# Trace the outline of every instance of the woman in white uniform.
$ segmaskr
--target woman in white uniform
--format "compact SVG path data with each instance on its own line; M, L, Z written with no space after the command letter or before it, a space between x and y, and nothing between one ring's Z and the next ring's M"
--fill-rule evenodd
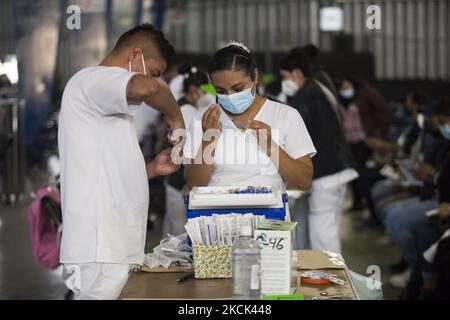
M316 151L303 121L298 111L286 105L269 100L258 95L257 91L258 75L256 64L247 47L232 41L228 46L216 52L209 63L208 70L211 81L217 92L217 103L206 109L199 110L189 128L184 151L184 155L187 161L185 172L186 182L189 187L200 186L234 186L267 185L284 189L286 184L304 190L310 186L313 173L311 158Z

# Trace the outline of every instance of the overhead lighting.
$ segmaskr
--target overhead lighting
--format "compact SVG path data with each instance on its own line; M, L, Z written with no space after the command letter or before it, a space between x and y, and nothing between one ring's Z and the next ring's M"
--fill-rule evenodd
M320 27L321 31L342 31L343 29L343 11L341 7L322 7L320 10Z
M9 81L13 84L17 83L19 79L18 71L18 67L16 55L6 55L5 57L0 60L0 75L4 74L8 77Z

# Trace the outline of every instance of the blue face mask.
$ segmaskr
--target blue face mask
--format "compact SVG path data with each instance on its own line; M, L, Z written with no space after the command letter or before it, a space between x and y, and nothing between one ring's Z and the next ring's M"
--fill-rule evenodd
M222 107L228 111L233 114L241 114L245 112L250 106L254 100L256 96L251 93L253 86L248 89L230 95L222 94L217 94L218 102Z
M352 88L347 88L349 89L344 89L339 91L340 96L346 99L350 99L353 98L355 93L354 94L354 89Z
M450 126L447 122L446 124L440 125L440 127L439 128L442 135L446 140L450 140Z

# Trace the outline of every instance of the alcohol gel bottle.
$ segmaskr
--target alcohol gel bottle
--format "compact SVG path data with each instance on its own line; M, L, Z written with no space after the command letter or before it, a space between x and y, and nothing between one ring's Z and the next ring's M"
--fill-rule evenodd
M232 261L233 299L259 299L261 294L260 270L261 250L258 242L253 239L251 226L246 225L241 227L239 239L233 244L232 253Z

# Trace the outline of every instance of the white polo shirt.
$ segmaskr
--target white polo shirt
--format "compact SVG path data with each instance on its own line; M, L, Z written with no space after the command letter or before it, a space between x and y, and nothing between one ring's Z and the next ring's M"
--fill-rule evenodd
M127 105L126 88L129 79L135 74L118 67L95 66L81 70L70 79L65 88L62 100L59 122L58 142L61 164L61 192L63 219L63 230L61 248L61 263L83 263L96 262L138 264L143 264L149 197L148 182L144 159L138 143L133 116L139 107Z
M273 161L259 148L254 130L248 129L242 133L222 109L220 119L223 130L217 144L213 161L213 171L208 186L235 186L268 185L285 189L285 184ZM311 157L317 152L315 148L302 118L298 111L291 107L284 104L267 100L254 119L265 123L271 127L272 137L277 144L293 159L297 159L307 155ZM207 108L199 110L190 124L184 149L184 156L189 159L194 159L201 145L203 133L202 128L202 117Z

